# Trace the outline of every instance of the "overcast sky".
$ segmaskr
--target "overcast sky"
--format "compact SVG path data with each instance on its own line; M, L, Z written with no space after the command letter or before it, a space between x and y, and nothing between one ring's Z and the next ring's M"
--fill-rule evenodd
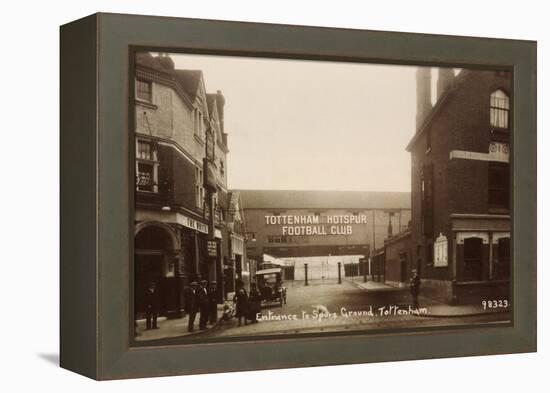
M415 67L328 62L194 55L172 55L178 69L202 69L207 92L213 93L220 89L226 98L225 124L230 152L228 158L228 187L240 189L353 190L376 191L410 191L410 155L404 149L414 132L416 104Z

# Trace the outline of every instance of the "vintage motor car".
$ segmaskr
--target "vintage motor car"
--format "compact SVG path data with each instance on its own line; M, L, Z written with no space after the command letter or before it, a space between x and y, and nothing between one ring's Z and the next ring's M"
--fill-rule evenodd
M286 302L286 289L283 285L282 278L282 268L270 268L259 270L255 273L256 281L259 291L262 305L269 305L277 302L282 307Z

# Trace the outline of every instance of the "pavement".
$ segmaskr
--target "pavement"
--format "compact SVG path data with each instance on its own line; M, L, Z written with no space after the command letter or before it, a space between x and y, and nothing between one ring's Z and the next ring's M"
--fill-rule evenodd
M437 318L468 317L495 314L499 314L511 312L511 307L505 308L484 308L482 304L452 305L442 303L430 298L419 296L419 301L420 307L424 307L428 308L428 313L426 316ZM410 301L410 293L408 287L396 287L383 283L371 281L363 282L356 280L347 280L348 282L372 295L376 293L381 293L391 291L401 291L408 296Z
M412 309L409 288L397 288L382 283L370 281L366 283L357 277L353 280L345 278L340 285L336 280L326 280L322 282L314 282L307 286L302 282L284 282L287 289L287 304L281 307L277 305L263 306L259 322L239 326L236 319L225 321L220 320L203 331L198 331L199 314L195 319L195 333L187 333L187 317L168 320L160 317L158 323L159 329L145 331L145 320L138 321L138 334L136 341L144 341L195 336L203 338L274 335L319 332L365 330L378 330L458 325L494 322L499 323L508 323L510 319L509 313L510 309L496 309L483 310L482 305L450 306L425 297L419 297L420 308ZM223 305L218 305L218 316L222 315Z
M208 324L206 330L199 330L199 321L200 313L197 313L194 324L195 328L195 332L188 332L188 315L183 316L182 318L168 319L164 317L159 317L157 320L158 329L146 330L146 319L137 320L138 326L138 334L135 338L136 341L145 341L179 337L198 336L203 335L212 329L214 329L221 324L221 317L223 313L223 305L218 305L218 321L213 324Z

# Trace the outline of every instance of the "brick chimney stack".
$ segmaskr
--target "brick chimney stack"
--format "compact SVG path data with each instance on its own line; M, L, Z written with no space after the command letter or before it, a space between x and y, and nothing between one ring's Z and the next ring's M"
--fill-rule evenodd
M228 136L226 132L225 133L224 120L224 114L225 98L220 90L217 90L216 95L216 102L219 116L220 120L220 126L222 134L223 142L226 147L228 146L228 139L227 141Z
M454 79L454 70L451 68L440 68L438 72L437 89L436 88L437 94L437 100L439 100L442 94L452 86Z
M416 132L418 132L424 121L430 112L432 108L431 97L431 69L428 67L419 67L416 72L416 82L417 102L416 125Z
M221 91L217 89L216 96L216 101L219 117L220 117L221 131L224 132L224 113L225 99Z

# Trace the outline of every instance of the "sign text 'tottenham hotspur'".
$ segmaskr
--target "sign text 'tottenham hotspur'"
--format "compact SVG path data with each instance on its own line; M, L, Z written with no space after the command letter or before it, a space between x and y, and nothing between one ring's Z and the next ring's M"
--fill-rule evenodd
M367 224L367 215L359 215L350 214L348 215L328 215L322 217L324 222L321 222L319 215L265 215L265 225L274 225L281 226L282 235L292 236L315 235L350 235L354 232L352 225L357 224Z

